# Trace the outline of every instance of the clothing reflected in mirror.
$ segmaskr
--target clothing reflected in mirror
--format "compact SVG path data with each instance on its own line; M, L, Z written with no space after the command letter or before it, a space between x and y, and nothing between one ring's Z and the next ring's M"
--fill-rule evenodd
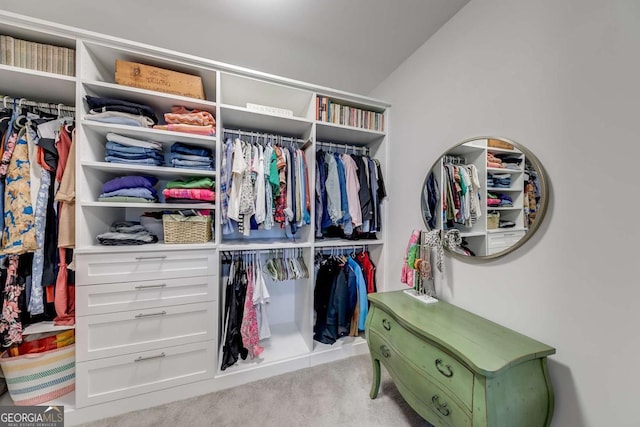
M433 166L425 179L421 195L422 218L429 230L459 230L461 238L455 246L446 248L457 256L480 258L494 258L501 256L522 245L533 233L542 219L548 198L543 170L539 162L531 152L515 142L500 138L479 138L466 141L447 151Z

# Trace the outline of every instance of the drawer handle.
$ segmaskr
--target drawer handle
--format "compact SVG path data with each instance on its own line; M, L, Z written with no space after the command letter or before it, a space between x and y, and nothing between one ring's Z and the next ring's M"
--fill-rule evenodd
M134 290L135 289L139 289L137 290L144 289L163 288L164 288L168 285L166 284L159 284L157 285L143 285L135 286Z
M149 317L162 316L167 314L166 310L161 312L156 313L142 314L142 313L135 316L136 319L146 318Z
M446 402L444 403L440 403L439 400L439 396L435 394L432 398L432 402L435 408L444 416L448 416L450 415L450 411L447 406L448 406Z
M453 375L453 371L450 365L443 365L446 369L446 371L442 369L443 364L442 360L438 358L438 359L435 360L435 365L437 369L440 373L446 377L452 377Z
M134 359L134 362L139 362L144 361L161 358L163 358L167 355L163 352L161 354L153 356L145 357L139 356L138 358Z
M386 318L382 320L382 324L385 330L390 331L391 327L391 325L389 321Z
M383 357L388 358L390 357L390 352L388 348L384 345L381 345L380 347L380 351L383 356Z
M162 260L167 258L166 254L165 256L151 256L143 257L145 256L139 257L134 258L139 261L150 260Z

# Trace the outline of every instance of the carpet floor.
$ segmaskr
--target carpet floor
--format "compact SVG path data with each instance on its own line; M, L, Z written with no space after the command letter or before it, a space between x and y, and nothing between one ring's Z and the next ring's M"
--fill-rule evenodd
M368 355L362 355L289 373L190 399L125 414L81 425L85 427L141 427L145 426L188 427L230 426L245 427L272 427L376 426L393 427L412 426L427 427L431 426L405 403L383 366L379 395L374 401L369 398L372 375L371 361Z

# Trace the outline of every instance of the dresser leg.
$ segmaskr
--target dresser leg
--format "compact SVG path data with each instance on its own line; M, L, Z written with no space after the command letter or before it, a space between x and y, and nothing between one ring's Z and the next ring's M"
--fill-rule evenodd
M372 357L373 373L373 378L372 385L370 393L370 398L375 399L378 394L380 383L380 376L381 372L380 369L380 361Z

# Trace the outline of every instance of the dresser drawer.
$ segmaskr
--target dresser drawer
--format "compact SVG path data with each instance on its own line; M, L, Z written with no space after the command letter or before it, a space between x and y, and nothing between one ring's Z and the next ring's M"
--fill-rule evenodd
M217 276L201 276L176 279L168 279L137 282L128 282L82 286L77 286L76 291L76 316L82 316L100 314L131 310L136 310L207 301L213 301L217 299Z
M471 411L459 403L458 396L441 387L429 375L424 375L422 371L415 369L414 365L401 355L393 345L374 331L370 331L369 338L369 345L372 356L381 361L392 377L395 384L404 398L419 414L430 422L439 425L455 427L472 426L472 421Z
M376 332L394 347L403 349L401 354L418 369L434 378L438 383L452 391L468 409L472 409L472 403L474 374L455 358L431 344L426 338L419 337L405 329L391 316L379 308L374 306L370 314L371 318L369 322L369 333Z
M214 339L217 328L217 304L213 302L202 303L163 307L81 317L77 317L76 334L77 349L76 355L77 361L84 361L147 350L158 349L164 347Z
M156 280L172 278L179 278L216 275L215 252L211 250L177 250L175 251L115 253L102 253L78 254L76 260L77 267L76 274L76 285L85 285L131 281Z
M140 352L122 356L77 363L76 368L76 404L78 408L186 384L202 380L213 378L216 364L215 340L210 340L204 342L163 348L151 351Z

